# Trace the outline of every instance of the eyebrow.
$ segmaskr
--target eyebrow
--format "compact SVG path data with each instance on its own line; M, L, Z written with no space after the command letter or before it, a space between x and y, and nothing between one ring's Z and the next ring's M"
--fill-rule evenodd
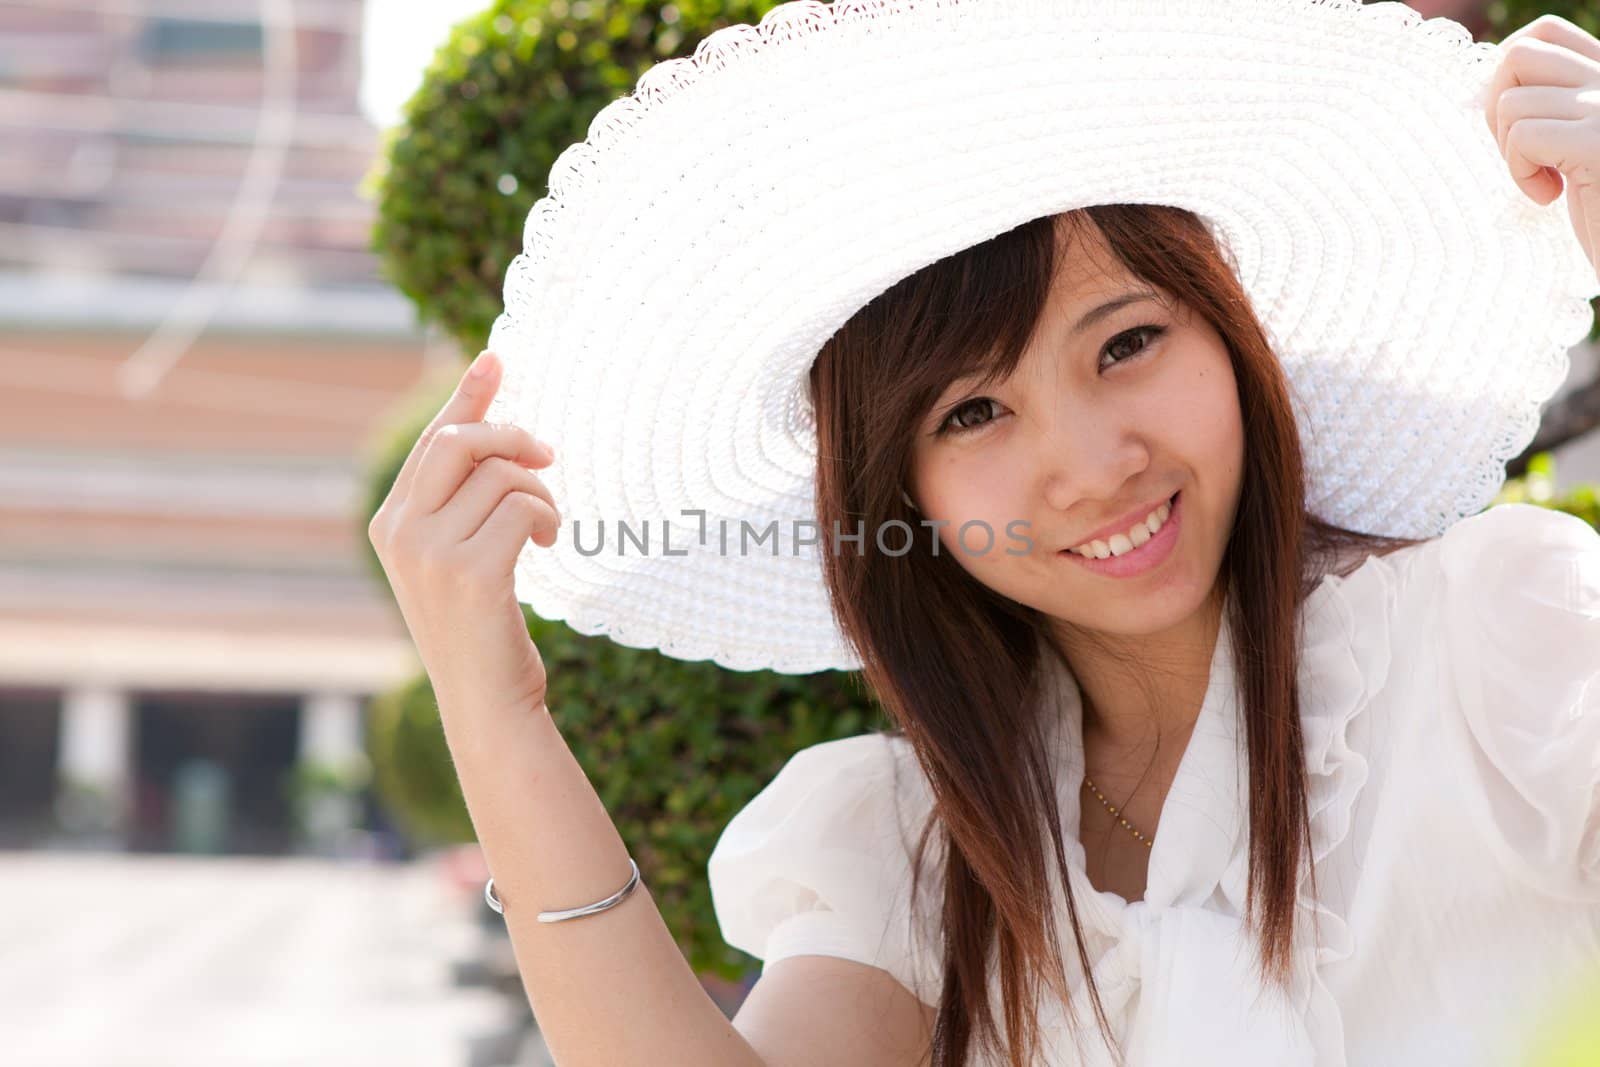
M1075 337L1123 307L1147 299L1157 299L1157 294L1148 290L1141 289L1128 292L1105 302L1085 313L1069 332L1068 337Z

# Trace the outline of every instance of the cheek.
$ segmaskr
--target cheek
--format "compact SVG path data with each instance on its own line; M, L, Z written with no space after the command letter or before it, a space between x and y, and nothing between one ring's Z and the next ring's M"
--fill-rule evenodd
M974 449L966 454L957 451L929 465L919 480L920 494L930 513L946 516L965 516L963 520L980 519L989 522L998 530L1002 530L1006 521L1018 516L1017 484L1019 465L1006 460L1003 449ZM954 538L953 527L941 528L941 537Z
M1242 462L1243 442L1242 418L1234 375L1224 353L1195 363L1190 373L1182 376L1181 387L1167 398L1163 422L1170 428L1174 446L1194 458L1201 470L1236 470Z

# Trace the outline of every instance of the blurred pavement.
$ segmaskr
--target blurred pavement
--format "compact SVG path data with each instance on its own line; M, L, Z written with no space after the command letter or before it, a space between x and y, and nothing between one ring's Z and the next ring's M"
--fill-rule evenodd
M471 1067L470 1048L515 1022L514 1004L486 989L454 986L454 963L473 957L483 935L474 910L429 862L375 865L314 859L0 851L0 1047L7 1067L292 1067Z

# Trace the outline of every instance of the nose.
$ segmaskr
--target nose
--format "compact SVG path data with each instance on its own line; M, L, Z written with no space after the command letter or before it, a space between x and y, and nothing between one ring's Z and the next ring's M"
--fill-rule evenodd
M1058 404L1032 445L1040 496L1054 510L1065 512L1081 499L1111 501L1125 498L1127 489L1150 464L1149 450L1139 426L1131 413L1112 408L1088 410L1084 405Z

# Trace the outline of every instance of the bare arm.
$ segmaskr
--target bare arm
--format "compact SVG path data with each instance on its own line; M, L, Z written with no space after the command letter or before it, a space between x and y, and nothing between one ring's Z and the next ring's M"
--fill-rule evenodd
M701 986L662 918L645 878L617 907L564 922L540 923L535 913L579 906L610 896L625 884L630 874L627 849L593 787L543 705L494 717L492 730L479 709L472 728L450 742L466 805L493 877L528 1000L558 1067L607 1067L643 1063L671 1067L766 1067L762 1060ZM440 704L446 730L460 718Z
M927 1067L931 1062L931 1036L935 1020L935 1009L919 1000L887 971L846 959L821 955L795 955L770 963L745 999L733 1022L772 1067Z

